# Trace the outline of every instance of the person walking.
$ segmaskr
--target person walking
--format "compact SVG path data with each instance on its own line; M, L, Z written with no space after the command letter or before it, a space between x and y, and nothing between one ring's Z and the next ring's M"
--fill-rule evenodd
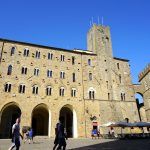
M32 140L32 143L34 143L33 140L33 132L32 127L29 131L29 145Z
M66 136L64 132L64 128L63 121L64 120L63 117L60 117L59 119L59 123L55 126L57 126L57 130L55 131L57 131L55 141L56 145L55 143L56 147L58 144L57 150L61 150L62 146L63 148L63 150L67 149L66 148Z
M23 137L20 133L20 124L21 120L22 119L18 118L17 117L16 122L12 127L12 144L10 148L7 150L11 150L16 147L16 150L19 150L20 146L20 135L23 140Z

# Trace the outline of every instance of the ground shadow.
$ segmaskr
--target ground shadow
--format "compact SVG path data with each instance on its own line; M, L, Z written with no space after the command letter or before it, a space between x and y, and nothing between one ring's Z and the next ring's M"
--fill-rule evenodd
M149 145L150 143L150 139L135 139L137 140L132 139L130 140L119 140L111 141L103 143L93 145L82 147L71 149L67 149L70 150L148 150L150 149Z

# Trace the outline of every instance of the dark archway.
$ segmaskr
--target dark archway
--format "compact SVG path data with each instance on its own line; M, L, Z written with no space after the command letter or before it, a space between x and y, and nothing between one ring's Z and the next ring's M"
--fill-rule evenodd
M141 114L140 113L140 109L143 105L144 107L144 102L143 95L140 93L136 93L135 95L137 107L138 108L138 112L140 121L142 121Z
M34 134L35 135L48 136L48 130L49 118L49 114L47 108L46 109L45 105L39 105L36 107L35 108L32 113L32 127Z
M21 111L19 107L15 104L11 103L13 104L9 104L5 106L2 110L1 116L0 127L0 138L11 138L12 126L15 122L17 118L21 116Z
M60 117L63 117L64 119L64 123L65 129L67 133L68 138L69 137L73 137L73 114L72 109L66 106L65 106L61 108L60 113Z

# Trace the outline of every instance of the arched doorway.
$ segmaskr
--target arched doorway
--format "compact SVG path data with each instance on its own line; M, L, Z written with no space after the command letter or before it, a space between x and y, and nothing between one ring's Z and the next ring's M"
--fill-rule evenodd
M144 106L144 102L143 95L140 93L136 93L135 96L138 110L139 116L140 121L142 121L142 114L140 112L141 108Z
M72 106L68 105L66 105L62 107L60 111L60 117L63 117L64 119L64 123L65 129L67 133L68 138L69 137L73 137L76 138L77 136L77 118L76 113Z
M32 128L35 136L36 135L46 136L48 135L48 131L49 117L49 113L47 107L43 104L36 106L33 111L32 114Z
M11 138L12 126L15 123L16 119L17 118L21 116L21 111L19 107L14 103L11 103L5 106L4 107L2 110L1 114L0 129L0 138Z

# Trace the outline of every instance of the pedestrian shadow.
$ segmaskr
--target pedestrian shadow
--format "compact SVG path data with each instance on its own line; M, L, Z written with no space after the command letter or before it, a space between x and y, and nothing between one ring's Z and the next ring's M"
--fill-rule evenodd
M134 140L130 139L132 140L119 140L111 141L103 143L96 144L82 147L75 148L69 149L67 150L150 150L149 145L149 141L150 143L149 139L140 139Z

